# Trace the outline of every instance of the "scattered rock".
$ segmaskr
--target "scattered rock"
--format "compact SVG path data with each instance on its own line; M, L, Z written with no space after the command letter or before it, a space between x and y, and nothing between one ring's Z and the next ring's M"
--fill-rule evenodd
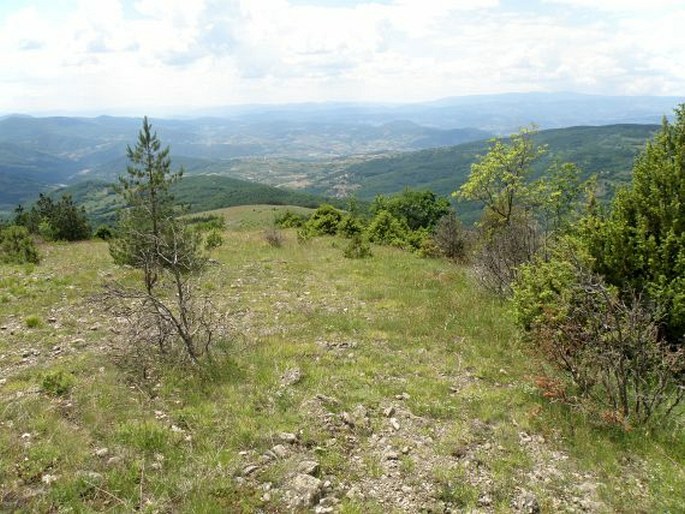
M278 433L278 438L282 441L289 444L295 444L297 441L297 436L293 433L283 432L279 434Z
M83 471L78 473L78 475L82 480L91 485L95 485L100 484L103 480L103 475L97 472L93 471Z
M46 474L41 477L41 482L47 485L49 485L56 481L59 478L55 475L50 474Z
M399 460L399 455L397 452L390 450L385 453L384 458L386 460Z
M286 458L289 454L289 451L284 445L280 444L275 446L271 449L271 451L277 458L282 459Z
M385 409L384 408L383 415L386 417L392 417L395 413L395 408L392 406L391 406Z
M297 469L298 473L315 476L319 474L320 470L320 465L317 461L311 460L306 460L298 463ZM321 487L325 487L325 483L324 485Z
M364 499L364 496L360 489L356 486L352 486L347 492L345 496L349 499L355 501L359 501Z
M252 474L259 469L259 466L255 465L249 465L244 468L243 467L242 474L244 476L248 476Z
M407 400L411 398L411 397L408 393L404 392L402 393L397 395L394 397L398 400Z
M118 464L122 461L121 457L117 456L111 456L107 461L107 465L110 466L114 466Z
M321 496L323 485L320 479L307 474L299 473L293 477L285 494L286 501L290 508L297 509L313 507L319 500Z
M94 451L94 455L98 457L102 458L108 455L109 451L108 448L104 447L103 448L99 448Z
M302 374L300 368L292 368L287 370L281 377L281 386L285 387L294 385L298 383L302 380Z
M491 497L486 493L480 496L478 500L478 505L482 507L486 507L492 505L493 501Z
M355 425L354 421L352 417L348 412L344 411L340 415L341 420L347 425L351 427L354 427Z
M540 508L539 504L535 495L527 491L522 491L518 496L512 503L512 506L515 511L521 514L540 514Z
M391 418L390 421L390 423L393 429L396 431L400 430L400 425L399 421L395 418Z

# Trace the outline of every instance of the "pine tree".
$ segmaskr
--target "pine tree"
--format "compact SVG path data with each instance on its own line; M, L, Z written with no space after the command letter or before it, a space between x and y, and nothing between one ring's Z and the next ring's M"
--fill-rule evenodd
M157 279L157 268L163 264L160 259L161 243L166 234L177 231L175 216L174 199L168 188L182 177L183 170L172 172L168 146L163 149L156 132L152 132L152 127L146 115L143 120L143 126L138 135L138 140L135 147L127 146L127 156L130 163L127 168L127 176L120 177L118 191L125 201L126 207L119 219L117 238L110 243L110 252L117 264L127 264L143 269L147 291L151 292Z

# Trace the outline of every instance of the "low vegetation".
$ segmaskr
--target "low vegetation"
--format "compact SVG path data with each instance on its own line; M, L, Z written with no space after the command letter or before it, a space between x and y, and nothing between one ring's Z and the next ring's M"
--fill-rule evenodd
M179 218L169 186L176 180L168 156L145 119L120 190L126 207L110 239L67 244L41 242L42 263L6 260L0 280L0 367L0 508L12 511L75 510L229 512L439 512L479 510L485 512L678 512L685 486L685 364L677 291L654 279L667 271L661 258L602 272L618 247L681 260L677 220L685 218L681 205L652 191L681 192L684 113L681 109L637 161L636 180L605 213L582 198L589 188L574 165L553 164L546 182L535 180L531 165L545 152L523 131L506 141L493 141L490 152L477 160L461 195L485 202L485 212L474 233L463 230L446 200L426 190L376 198L368 211L352 201L347 212L327 204L312 210L251 206ZM600 246L592 235L604 233L623 244ZM24 228L9 227L16 240L34 243ZM498 287L481 288L487 275Z

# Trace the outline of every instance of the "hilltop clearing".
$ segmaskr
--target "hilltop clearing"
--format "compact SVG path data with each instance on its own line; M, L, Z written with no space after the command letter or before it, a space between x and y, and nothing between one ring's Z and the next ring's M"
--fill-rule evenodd
M269 246L263 233L283 207L245 206L220 211L227 221L223 246L212 250L212 263L201 285L228 318L230 331L206 367L197 369L176 359L150 360L146 352L132 353L125 339L126 319L113 317L98 300L103 282L133 280L137 272L113 265L104 242L42 245L40 266L0 266L0 510L32 512L51 510L197 512L652 512L680 511L685 487L685 442L682 425L626 431L574 408L539 378L552 372L520 342L507 304L479 290L468 268L386 247L374 247L372 259L342 259L343 240L323 236L298 245L294 232L285 231L282 247Z

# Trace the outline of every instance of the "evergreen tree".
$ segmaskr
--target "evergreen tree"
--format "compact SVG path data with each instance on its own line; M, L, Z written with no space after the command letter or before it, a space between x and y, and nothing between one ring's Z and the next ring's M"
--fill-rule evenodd
M157 268L163 265L162 258L163 238L179 231L175 219L174 200L169 190L170 186L182 177L183 170L172 172L168 146L163 148L147 117L143 118L143 126L138 135L138 140L135 147L127 146L127 155L129 162L126 176L120 177L118 191L125 201L126 207L120 215L118 227L118 237L110 243L110 252L117 264L127 264L143 269L147 291L151 292L157 279Z
M685 103L676 109L676 120L671 124L664 118L662 128L636 160L631 186L619 192L606 219L591 224L594 230L587 234L591 252L596 261L596 268L613 284L623 289L629 289L645 294L665 315L665 332L670 342L683 344L685 331Z

